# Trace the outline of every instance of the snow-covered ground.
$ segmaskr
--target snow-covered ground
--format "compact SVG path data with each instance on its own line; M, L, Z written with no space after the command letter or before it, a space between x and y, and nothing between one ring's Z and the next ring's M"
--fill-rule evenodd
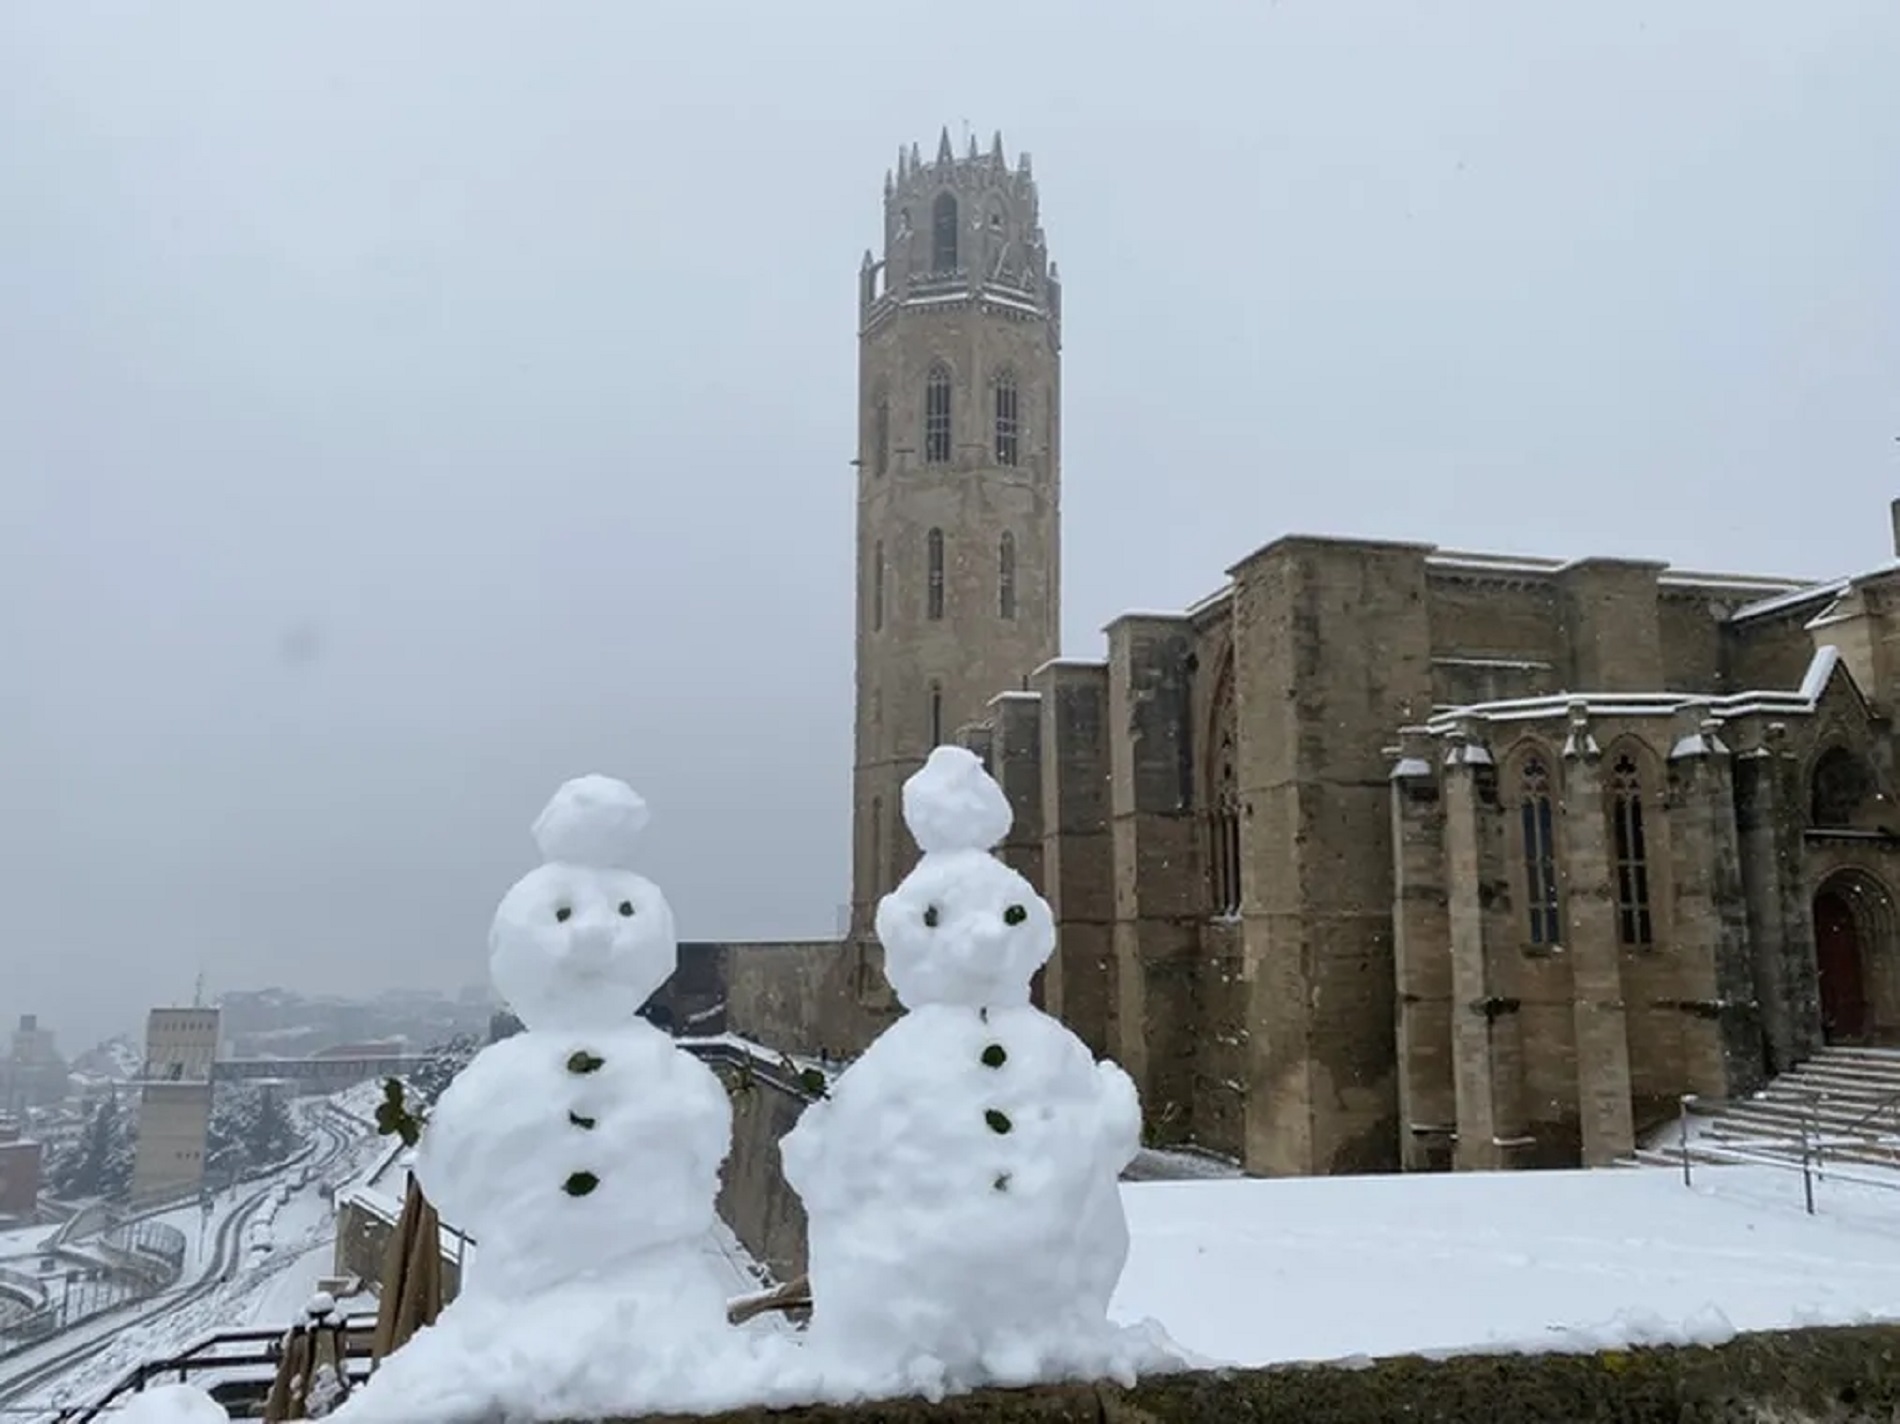
M1113 1305L1118 1319L1154 1317L1183 1345L1214 1360L1244 1365L1409 1353L1514 1348L1557 1350L1664 1339L1711 1341L1741 1331L1900 1318L1900 1193L1830 1180L1817 1187L1817 1215L1805 1215L1799 1173L1756 1167L1698 1168L1694 1189L1663 1169L1132 1183L1123 1186L1134 1246Z
M0 1263L8 1262L12 1258L36 1254L39 1245L58 1230L57 1225L39 1224L30 1226L11 1228L0 1232Z
M322 1277L331 1274L334 1252L334 1217L321 1186L351 1176L383 1146L364 1125L361 1135L280 1203L279 1190L304 1174L303 1164L294 1165L275 1179L216 1193L208 1220L195 1202L157 1217L184 1232L188 1249L175 1303L156 1309L143 1302L83 1324L5 1362L0 1368L0 1393L78 1347L92 1342L96 1347L54 1379L36 1382L21 1400L7 1400L6 1414L32 1420L31 1408L92 1399L142 1361L170 1355L217 1331L290 1324L302 1311ZM341 1096L340 1105L360 1116L362 1093ZM239 1238L222 1262L217 1251L221 1234ZM375 1309L373 1300L343 1302L346 1309ZM208 1293L196 1290L198 1283L224 1276ZM331 1125L319 1140L331 1140L345 1130ZM313 1106L300 1111L307 1117L319 1111Z

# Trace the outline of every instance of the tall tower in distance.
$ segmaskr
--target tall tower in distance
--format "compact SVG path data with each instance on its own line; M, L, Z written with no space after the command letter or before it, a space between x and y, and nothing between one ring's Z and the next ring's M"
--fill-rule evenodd
M1060 289L1055 265L1048 257L1028 153L1010 167L999 132L986 154L971 137L966 155L956 156L946 128L929 164L912 144L885 178L883 257L866 252L861 267L853 892L853 933L867 934L877 900L910 870L917 853L901 815L901 785L932 749L986 714L988 702L1057 654L1059 640Z

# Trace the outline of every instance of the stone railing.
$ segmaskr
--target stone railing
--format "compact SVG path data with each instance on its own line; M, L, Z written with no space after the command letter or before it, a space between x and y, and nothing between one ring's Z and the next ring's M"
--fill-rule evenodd
M1111 1385L1071 1385L1020 1391L986 1391L933 1404L920 1399L784 1410L753 1409L706 1417L703 1424L1232 1424L1384 1424L1391 1420L1508 1421L1566 1424L1611 1420L1634 1424L1714 1424L1718 1421L1890 1421L1900 1416L1900 1326L1746 1335L1718 1347L1680 1347L1566 1355L1461 1356L1447 1359L1393 1358L1360 1365L1323 1365L1157 1377L1128 1390ZM1271 1329L1272 1307L1261 1311L1262 1331Z

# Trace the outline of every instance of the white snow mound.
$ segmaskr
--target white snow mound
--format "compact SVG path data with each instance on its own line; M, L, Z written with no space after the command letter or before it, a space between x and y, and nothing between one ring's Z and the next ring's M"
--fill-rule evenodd
M202 1390L187 1384L168 1384L152 1387L130 1396L126 1402L105 1417L109 1424L231 1424L227 1412Z
M924 766L903 783L902 802L905 821L921 850L926 853L965 850L986 850L999 844L1009 832L1014 816L1001 787L990 777L979 758L963 747L940 746L931 753Z
M635 842L651 817L645 800L623 781L594 773L570 780L560 787L534 823L532 833L544 861L589 867L632 869Z

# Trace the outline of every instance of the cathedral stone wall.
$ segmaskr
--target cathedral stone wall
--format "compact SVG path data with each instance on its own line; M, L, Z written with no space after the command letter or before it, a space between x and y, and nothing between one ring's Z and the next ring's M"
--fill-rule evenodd
M780 1052L845 1056L857 1054L896 1016L897 1006L882 972L882 953L874 941L696 942L681 945L681 969L699 986L692 1002L670 1007L670 1026L681 1034L711 1036L727 1032Z
M1674 1113L1679 1096L1745 1093L1821 1044L1812 899L1830 875L1864 927L1867 1032L1900 1040L1900 964L1882 826L1896 757L1865 684L1900 683L1900 603L1872 576L1863 595L1607 558L1566 562L1444 553L1428 546L1297 537L1277 541L1235 567L1223 594L1179 615L1134 614L1109 625L1102 662L1052 661L1031 678L1034 702L1007 694L968 736L987 751L1021 817L1038 818L1042 886L1056 908L1063 942L1046 980L1046 1005L1128 1068L1142 1088L1151 1142L1194 1142L1267 1174L1614 1162ZM1807 822L1817 758L1834 743L1855 748L1870 789L1848 824L1824 845ZM1631 795L1641 802L1643 943L1630 943L1631 848L1611 809ZM1531 833L1544 837L1554 929L1532 935ZM1534 761L1550 802L1548 826L1527 832L1524 775ZM1844 644L1824 693L1810 684L1824 636Z

